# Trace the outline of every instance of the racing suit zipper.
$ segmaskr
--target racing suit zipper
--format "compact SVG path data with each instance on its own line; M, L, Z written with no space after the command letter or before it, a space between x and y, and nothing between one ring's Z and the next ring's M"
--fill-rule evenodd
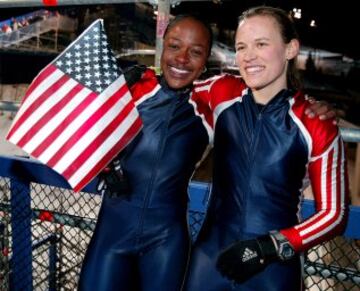
M166 140L165 136L166 136L171 119L177 103L176 96L174 96L175 101L174 99L172 102L168 111L169 113L166 117L166 122L162 129L162 132L160 138L159 147L154 159L154 169L152 172L151 176L146 195L144 201L140 218L140 222L139 229L136 241L137 245L139 243L140 237L143 230L144 221L145 213L149 205L150 198L153 191L154 182L156 178L158 170L157 169L158 164L161 158L164 148Z
M257 150L259 138L262 126L263 113L267 105L265 105L258 113L257 117L256 118L256 122L254 126L255 128L252 143L251 141L252 146L250 148L252 149L250 161L250 175L248 180L247 189L244 193L245 197L243 197L243 209L247 209L247 206L248 196L250 193L250 183L253 170L254 162ZM245 225L244 223L245 217L245 213L248 211L240 211L240 213L242 213L241 217L241 221L240 225ZM242 228L238 229L238 233L241 237L245 229Z

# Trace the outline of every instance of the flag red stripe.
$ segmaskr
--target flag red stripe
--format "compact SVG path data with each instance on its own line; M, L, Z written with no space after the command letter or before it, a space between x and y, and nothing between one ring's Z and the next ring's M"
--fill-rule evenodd
M79 191L91 181L109 162L128 144L136 135L142 127L142 122L140 118L137 118L135 121L123 136L113 148L106 153L106 154L88 173L74 188L75 192Z
M34 111L38 108L59 89L69 80L68 76L64 75L51 86L41 95L37 97L34 101L22 114L16 121L16 122L9 132L8 137L6 138L10 139L11 137L22 124L31 116Z
M64 97L60 99L58 103L54 104L54 106L41 118L35 123L19 141L17 145L21 147L24 147L27 142L44 126L51 121L51 119L65 107L74 97L77 94L84 88L81 84L77 84L74 88L69 91Z
M89 117L85 123L81 125L79 129L66 141L54 155L47 163L51 167L55 167L56 164L79 139L100 119L105 115L107 111L111 109L116 102L124 95L128 88L124 85L114 94L100 107Z
M75 118L82 112L95 100L98 95L97 93L91 92L70 114L64 119L62 123L58 125L54 131L48 135L46 139L31 153L34 157L39 157L50 145L68 126L68 125L72 123Z
M130 112L134 107L133 103L129 102L122 110L96 138L81 152L73 162L62 174L66 179L70 179L70 178L77 170L92 154L94 152L101 146L104 142L116 129L123 120L128 116Z
M21 104L23 104L29 95L31 95L34 90L47 78L57 70L57 67L51 64L44 68L41 72L32 82L28 88L24 97Z

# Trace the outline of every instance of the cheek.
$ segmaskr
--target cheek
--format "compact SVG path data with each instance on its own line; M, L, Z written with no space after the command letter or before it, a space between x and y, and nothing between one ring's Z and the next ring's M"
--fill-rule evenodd
M164 54L162 54L160 58L160 67L163 72L164 69L165 62L164 59Z
M162 54L161 55L161 62L166 62L166 61L169 57L168 58L169 52L167 50L163 50Z
M195 60L193 63L194 72L195 72L197 76L201 75L201 74L203 71L206 64L206 61L202 60Z
M174 58L171 54L171 53L164 51L163 52L161 55L160 60L160 66L162 71L166 70L167 64L169 64Z
M237 51L235 54L235 63L237 64L241 64L241 62L242 62L244 58L245 52L241 51Z
M243 58L242 54L236 53L234 63L241 71L241 67L243 62Z
M274 49L270 50L265 50L263 53L263 58L273 62L276 63L280 64L279 65L286 61L286 54L285 50L281 49Z
M271 59L270 60L272 61L274 69L275 70L280 72L284 70L286 66L286 56L283 54L280 53L273 55Z

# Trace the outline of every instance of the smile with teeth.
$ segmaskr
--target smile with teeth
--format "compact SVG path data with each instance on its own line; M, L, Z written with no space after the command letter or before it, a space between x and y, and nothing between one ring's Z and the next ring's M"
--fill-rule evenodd
M191 73L189 70L181 69L177 68L173 66L169 66L171 72L172 72L178 75L185 75Z
M245 70L248 74L252 74L257 73L263 70L264 70L264 66L252 66L250 67L246 67Z

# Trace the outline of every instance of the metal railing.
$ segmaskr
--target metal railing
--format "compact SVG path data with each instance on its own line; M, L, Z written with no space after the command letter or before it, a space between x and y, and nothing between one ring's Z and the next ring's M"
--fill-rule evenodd
M73 193L64 179L59 175L44 165L29 159L11 157L0 157L0 290L75 290L83 258L95 224L101 201L100 195L93 194L96 181L92 182L82 193ZM360 219L360 208L351 206L347 228L343 236L317 246L309 251L305 258L305 281L308 290L358 290L360 274L360 250L355 240L360 239L360 229L357 224ZM189 207L189 221L192 238L195 240L204 218L211 187L208 183L192 182L189 188L191 200ZM302 205L302 214L305 218L314 212L312 201L305 201Z
M0 48L5 48L9 47L13 45L19 45L20 43L35 37L39 37L40 35L49 31L58 29L58 16L51 16L48 18L23 27L19 27L19 28L9 33L0 33Z

